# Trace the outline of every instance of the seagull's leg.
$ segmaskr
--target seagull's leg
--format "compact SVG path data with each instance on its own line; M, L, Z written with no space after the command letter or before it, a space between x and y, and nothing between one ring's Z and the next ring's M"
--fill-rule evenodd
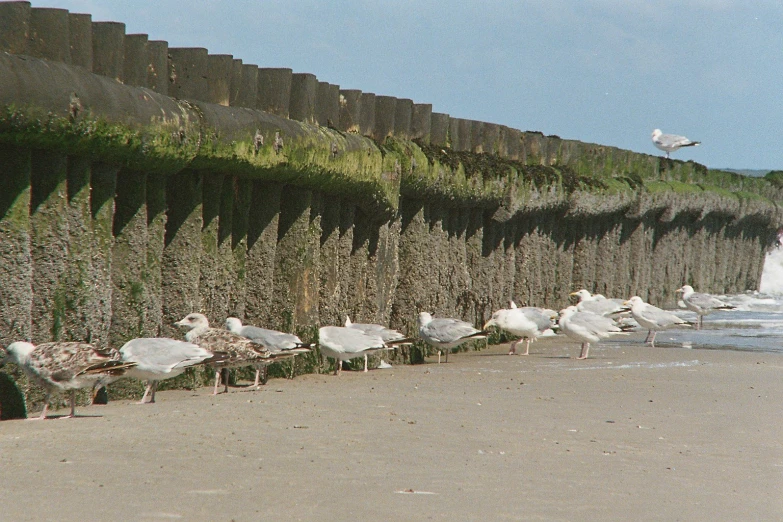
M644 343L647 344L645 343L649 342L652 332L652 330L648 330L648 333L645 339Z
M655 347L654 343L656 335L657 335L657 331L653 331L653 333L651 341L651 347Z
M151 394L150 403L155 403L155 395L159 381L155 380L156 381L152 381L152 387Z
M445 363L449 362L448 361L448 358L450 350L450 348L447 348L445 351Z
M366 353L364 356L364 372L368 372L368 356Z
M292 356L291 359L291 372L290 370L289 380L294 378L295 368L295 357L297 356Z
M143 395L140 401L139 401L135 404L145 404L146 399L152 388L153 381L152 380L148 381L148 382Z
M69 401L70 405L70 411L69 415L61 417L59 418L62 419L75 418L75 398L76 390L71 390L70 393Z
M220 369L216 367L215 374L215 384L213 390L213 395L217 395L218 391L217 392L220 381Z
M339 359L337 358L335 358L335 365L334 374L335 376L339 375L340 368L341 364Z
M522 355L529 355L529 350L531 342L531 340L532 339L528 338L526 340L526 350L524 354Z
M698 323L697 330L701 330L703 326L703 315L699 315L698 318Z
M48 411L50 398L51 395L48 391L45 396L43 409L41 413L38 417L29 418L26 420L45 420Z
M257 390L259 388L260 376L261 372L261 368L257 366L255 376L254 386Z
M588 342L584 342L583 344L582 342L582 349L580 355L577 359L582 360L587 358L588 356L590 344Z
M224 383L224 393L228 393L229 382L230 378L230 370L231 369L227 368L225 370L225 374L223 379Z
M516 353L516 346L520 340L516 340L518 341L513 341L510 346L510 351L509 349L508 355L515 355Z
M441 362L441 352L442 351L438 350L438 364L442 363Z

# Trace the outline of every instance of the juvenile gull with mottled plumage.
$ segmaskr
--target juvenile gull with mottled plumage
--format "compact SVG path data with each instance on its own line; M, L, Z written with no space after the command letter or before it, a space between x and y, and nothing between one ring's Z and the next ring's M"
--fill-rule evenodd
M7 356L3 359L18 364L32 381L44 387L46 393L43 410L38 419L46 419L50 397L55 390L70 390L70 414L64 418L71 418L75 416L75 393L77 389L94 387L97 382L106 383L124 376L127 370L136 366L135 362L122 361L119 351L112 349L100 349L91 344L79 342L55 342L43 343L36 346L28 342L14 342L6 348Z
M267 364L272 357L272 352L263 345L229 331L210 327L206 316L199 313L191 313L181 320L173 324L189 329L185 336L186 340L213 352L225 352L225 357L221 360L210 363L209 366L215 369L216 374L213 395L217 395L217 390L220 380L220 370L224 368L234 368ZM228 392L228 383L226 379L224 392Z

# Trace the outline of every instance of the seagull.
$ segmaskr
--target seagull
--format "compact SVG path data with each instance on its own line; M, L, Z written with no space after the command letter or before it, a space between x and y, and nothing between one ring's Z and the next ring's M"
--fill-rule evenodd
M392 347L412 344L414 340L407 337L399 331L388 328L382 325L370 323L353 323L347 315L343 327L357 329L367 334L380 336L386 345ZM365 355L365 371L367 371L367 355Z
M45 395L43 411L37 419L41 420L46 419L51 395L57 389L70 391L70 414L64 418L75 418L75 393L77 389L93 387L100 381L104 383L122 377L127 370L136 366L135 362L122 361L119 351L112 349L100 349L91 344L80 342L55 342L43 343L36 346L31 343L21 341L12 343L6 348L7 354L3 360L13 362L21 367L30 379L45 388Z
M191 313L181 320L173 324L189 329L185 336L187 341L213 352L225 352L225 357L208 365L215 369L215 383L213 395L217 395L217 390L220 380L220 369L225 368L231 368L262 364L268 364L268 360L272 357L272 353L263 345L246 338L223 329L211 328L205 315L198 313ZM224 392L228 392L228 380L226 379Z
M682 300L688 309L698 314L698 321L697 330L701 329L703 325L703 316L707 315L716 310L733 310L735 307L709 294L695 292L691 285L685 285L676 291L676 294L682 294Z
M645 343L649 341L652 347L654 347L654 342L657 331L664 330L677 326L692 326L695 324L684 320L672 313L661 309L645 302L638 296L633 296L625 303L631 307L631 312L637 323L644 328L648 329L648 338ZM650 334L653 334L650 340Z
M670 152L675 151L682 147L698 146L701 142L697 141L693 141L683 136L667 134L663 134L660 129L655 129L652 133L652 140L654 145L659 149L666 152L666 157L668 160Z
M560 311L559 323L560 330L569 337L582 343L581 352L578 359L587 359L591 342L596 343L603 339L607 338L613 334L622 332L621 328L615 325L614 321L609 318L589 312L582 312L578 311L576 306L570 306Z
M448 362L448 356L449 352L452 348L471 340L486 338L488 332L474 328L471 324L461 320L450 318L433 318L431 314L426 312L420 312L418 319L420 336L424 341L438 349L438 361L440 364L441 353L445 351L445 362Z
M309 353L314 344L303 343L299 337L293 334L252 326L244 326L239 318L229 317L226 321L225 326L228 331L264 345L273 353L272 358L269 363L263 365L263 383L267 383L267 365L286 358L292 358L298 354ZM254 386L258 387L261 380L260 376L262 369L259 365L256 370ZM294 369L292 363L291 374L292 379Z
M367 354L377 351L389 349L380 336L376 334L368 334L358 329L334 326L328 326L319 328L319 344L323 354L336 360L334 375L341 374L342 361L347 361L354 358L363 357ZM364 371L368 371L366 365Z
M576 306L578 311L583 312L590 312L599 315L608 316L629 311L621 299L608 299L604 296L600 294L592 295L587 289L580 289L579 291L570 293L569 295L578 297L579 301Z
M527 341L525 355L529 355L530 343L545 331L551 328L551 320L553 316L553 311L535 307L525 307L519 308L511 301L511 308L497 310L483 326L484 330L493 325L521 338L511 343L509 355L516 354L516 345L524 339Z
M224 354L214 354L210 351L193 343L167 338L135 338L122 346L119 351L124 361L137 363L135 367L131 368L126 372L125 376L147 381L147 385L142 398L137 404L145 404L148 395L150 395L149 403L154 403L156 390L159 381L172 378L182 374L188 367L208 363L214 358L220 359Z

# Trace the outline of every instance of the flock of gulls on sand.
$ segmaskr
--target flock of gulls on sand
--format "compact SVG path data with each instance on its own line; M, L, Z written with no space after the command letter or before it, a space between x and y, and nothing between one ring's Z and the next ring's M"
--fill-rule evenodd
M112 348L102 349L84 342L50 342L37 345L23 341L11 343L0 363L11 362L20 366L34 383L42 386L46 393L43 410L37 419L46 419L51 394L59 390L70 392L70 417L75 416L75 390L83 388L99 388L121 378L130 377L148 382L140 403L154 402L158 381L176 377L192 366L203 365L216 371L213 394L217 394L223 370L249 366L257 369L254 386L258 387L263 371L265 383L267 366L283 359L310 352L316 345L302 342L296 335L241 324L238 318L227 318L224 329L211 327L206 315L193 312L174 324L187 330L184 341L167 338L140 338L131 340L118 350ZM636 327L626 319L631 315L637 324L648 331L647 342L654 346L656 332L676 327L701 327L703 316L717 310L728 310L734 307L711 295L695 292L691 286L686 285L677 290L685 307L699 315L697 323L688 322L674 314L646 303L638 295L626 300L606 298L583 289L569 295L579 297L579 303L559 311L533 307L518 307L511 301L510 307L496 311L480 330L462 320L451 318L435 318L425 311L418 316L419 338L438 350L438 363L443 352L447 363L451 349L471 340L486 338L490 327L494 326L519 339L511 343L509 354L515 354L518 342L526 341L525 355L529 354L530 343L557 326L569 338L581 343L580 360L588 357L590 344ZM414 343L415 339L381 325L353 323L347 318L344 326L325 326L320 328L318 344L323 355L335 359L335 374L339 375L343 361L364 357L367 372L367 355ZM229 391L226 378L224 391Z

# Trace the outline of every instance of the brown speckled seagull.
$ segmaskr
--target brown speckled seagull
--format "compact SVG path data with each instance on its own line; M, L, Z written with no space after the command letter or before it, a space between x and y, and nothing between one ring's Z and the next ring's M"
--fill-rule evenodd
M122 361L119 352L113 349L100 349L90 344L79 342L55 342L43 343L36 346L28 342L14 342L6 348L8 354L5 359L20 366L33 382L44 387L46 393L42 414L36 419L46 419L49 402L52 393L59 389L70 391L70 414L63 418L71 418L75 416L75 390L92 387L99 382L104 384L123 376L127 370L135 366L135 362Z
M216 395L220 379L220 371L224 368L234 368L248 366L259 366L268 364L273 357L273 353L264 345L223 329L211 328L207 317L200 313L191 313L181 320L173 324L189 329L185 336L186 340L212 352L225 352L225 358L208 364L216 370L216 377L213 395ZM228 383L226 379L224 392L228 392Z

